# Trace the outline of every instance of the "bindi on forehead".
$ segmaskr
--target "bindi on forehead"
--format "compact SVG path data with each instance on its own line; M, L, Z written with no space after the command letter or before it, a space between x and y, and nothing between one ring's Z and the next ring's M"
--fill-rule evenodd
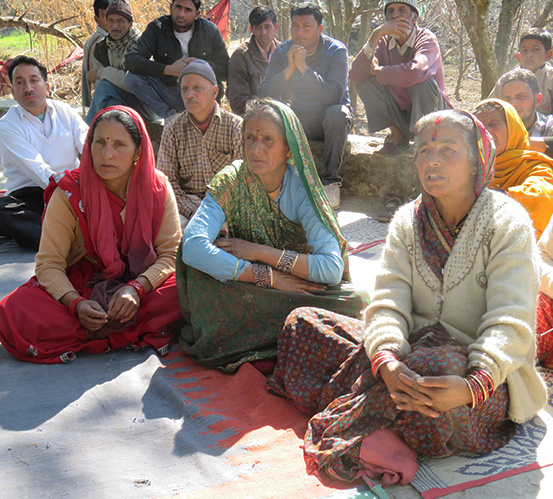
M441 121L441 116L437 116L435 119L434 126L435 127L433 133L431 137L431 141L434 142L436 141L437 133L437 128L439 125Z
M263 119L262 114L264 110L264 108L259 108L261 109L258 109L255 115L254 119L256 122L256 133L259 134L260 132L261 124Z

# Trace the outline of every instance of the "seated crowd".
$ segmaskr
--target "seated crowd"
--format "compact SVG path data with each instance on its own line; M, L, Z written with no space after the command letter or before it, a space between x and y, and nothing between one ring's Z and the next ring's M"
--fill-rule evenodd
M536 358L553 368L553 237L553 142L551 40L549 32L534 28L521 36L517 67L500 78L491 95L471 112L455 110L446 93L440 49L434 33L418 26L419 8L417 0L385 0L384 23L374 28L349 68L347 46L323 33L323 10L312 2L293 4L290 12L291 38L281 43L275 38L279 25L271 7L255 6L249 17L251 36L230 57L217 26L200 17L201 0L172 0L169 14L152 21L141 35L133 27L133 12L126 0L94 0L97 30L86 43L82 70L84 121L69 105L48 98L47 69L32 57L17 56L8 69L16 103L0 121L0 158L8 191L0 200L0 235L37 251L34 277L0 301L0 344L18 360L40 363L70 362L79 351L96 354L115 349L152 347L163 356L174 339L195 362L231 373L248 361L268 376L267 387L311 416L303 450L309 472L321 471L350 482L365 474L409 484L415 473L417 456L445 457L464 451L483 453L505 446L520 424L534 417L547 401L546 387L536 368ZM341 167L353 116L348 88L348 75L365 107L369 132L391 129L377 155L397 155L414 140L414 168L422 194L404 206L387 205L393 215L371 297L352 287L346 242L334 212L340 205ZM324 170L319 177L308 139L324 139ZM146 125L154 121L165 123L156 160ZM233 113L220 104L227 79L226 95Z

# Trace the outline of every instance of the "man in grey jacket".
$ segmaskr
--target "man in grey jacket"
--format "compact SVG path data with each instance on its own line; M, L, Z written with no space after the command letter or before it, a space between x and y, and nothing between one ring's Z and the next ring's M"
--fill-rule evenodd
M128 71L126 81L135 94L159 116L166 118L184 110L177 79L187 64L197 59L203 59L209 63L216 75L219 88L218 100L223 96L222 83L228 77L228 53L220 32L215 24L200 17L201 0L172 0L170 15L162 16L151 22L138 40L128 51L125 58L125 66Z

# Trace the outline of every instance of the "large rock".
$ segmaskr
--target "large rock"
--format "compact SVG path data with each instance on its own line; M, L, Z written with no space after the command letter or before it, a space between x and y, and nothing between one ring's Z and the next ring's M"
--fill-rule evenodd
M383 138L371 137L349 134L343 164L340 173L343 178L343 190L357 197L370 197L379 196L384 199L388 194L396 195L403 198L415 198L419 191L417 178L413 169L414 153L410 150L387 157L381 157L373 155L374 150L382 144ZM310 141L311 149L320 174L324 169L324 141Z

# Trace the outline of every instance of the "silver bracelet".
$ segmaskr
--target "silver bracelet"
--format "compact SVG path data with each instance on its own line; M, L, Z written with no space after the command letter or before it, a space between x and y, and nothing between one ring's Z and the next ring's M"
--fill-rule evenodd
M256 286L266 288L272 288L273 282L273 278L272 269L270 266L261 264L254 263L252 265L252 269L254 277L254 281Z
M298 253L290 250L284 250L281 255L277 264L276 269L284 273L289 274L293 269L299 257Z

